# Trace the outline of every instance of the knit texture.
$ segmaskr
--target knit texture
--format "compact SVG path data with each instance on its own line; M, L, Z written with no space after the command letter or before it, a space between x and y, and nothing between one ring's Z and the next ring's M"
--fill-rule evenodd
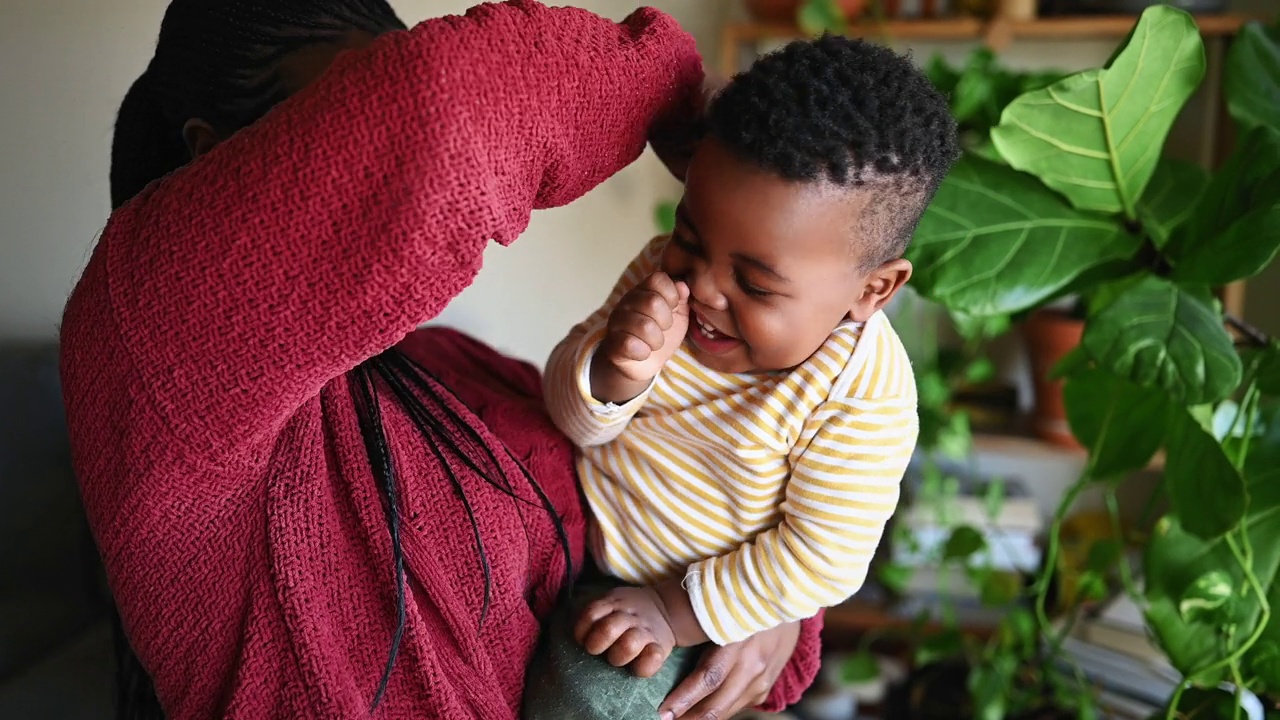
M453 332L413 330L436 315L475 277L488 240L509 243L525 229L531 210L569 203L637 157L653 120L685 109L702 76L693 41L666 15L643 9L619 25L581 11L515 1L385 36L367 50L343 54L322 79L184 169L153 185L112 216L68 305L63 322L63 382L75 464L88 514L130 642L149 670L169 718L366 717L386 660L395 621L395 589L387 521L360 435L346 373L394 344L440 377L465 405L458 412L493 446L505 446L530 469L562 515L580 563L585 528L570 447L545 417L536 371ZM476 510L493 574L493 601L482 627L483 580L470 525L441 468L404 412L384 401L384 422L399 476L408 585L407 631L386 697L374 715L386 718L516 718L525 667L563 581L563 556L553 525L541 508L514 502L462 466L455 468ZM816 673L819 623L807 623L794 659L775 689L771 706L793 701ZM503 457L503 468L522 497L535 497L513 462Z

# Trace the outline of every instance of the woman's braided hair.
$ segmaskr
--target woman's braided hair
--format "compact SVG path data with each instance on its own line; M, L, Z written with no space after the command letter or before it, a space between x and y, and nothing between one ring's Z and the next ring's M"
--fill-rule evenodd
M181 132L187 119L203 119L226 136L254 122L284 98L276 65L286 55L305 46L338 41L355 30L375 35L405 27L385 0L173 0L165 12L154 56L144 73L134 82L120 106L113 142L110 177L112 206L118 208L152 182L186 164L191 158Z

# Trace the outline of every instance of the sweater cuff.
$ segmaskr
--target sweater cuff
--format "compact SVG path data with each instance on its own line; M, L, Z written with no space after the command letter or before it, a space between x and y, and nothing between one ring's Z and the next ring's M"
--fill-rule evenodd
M812 618L801 622L800 633L793 655L776 681L765 702L758 709L764 712L779 712L797 703L814 682L821 665L821 634L824 622L825 609Z

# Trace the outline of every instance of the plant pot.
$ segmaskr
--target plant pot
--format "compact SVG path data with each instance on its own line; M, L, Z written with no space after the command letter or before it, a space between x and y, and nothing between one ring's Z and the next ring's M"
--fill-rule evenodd
M755 19L762 22L790 25L795 25L797 13L804 0L745 0L745 6L748 13ZM840 0L839 4L844 13L846 19L851 21L857 19L865 10L868 4L867 0Z
M962 660L945 660L918 668L912 671L904 681L892 688L885 704L885 717L889 720L967 720L972 717L972 703L967 686L969 668Z
M1023 325L1023 334L1026 341L1032 370L1035 400L1033 426L1036 435L1057 445L1076 448L1080 447L1069 428L1062 391L1063 381L1049 378L1058 363L1080 344L1085 322L1063 311L1041 310L1032 314Z

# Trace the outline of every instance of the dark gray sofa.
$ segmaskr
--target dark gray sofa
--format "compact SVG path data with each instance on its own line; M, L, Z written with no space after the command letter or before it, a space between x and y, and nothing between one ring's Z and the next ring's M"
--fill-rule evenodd
M114 670L108 615L110 607L72 473L57 370L56 344L0 342L0 718L62 718L84 720L112 717L112 689Z

